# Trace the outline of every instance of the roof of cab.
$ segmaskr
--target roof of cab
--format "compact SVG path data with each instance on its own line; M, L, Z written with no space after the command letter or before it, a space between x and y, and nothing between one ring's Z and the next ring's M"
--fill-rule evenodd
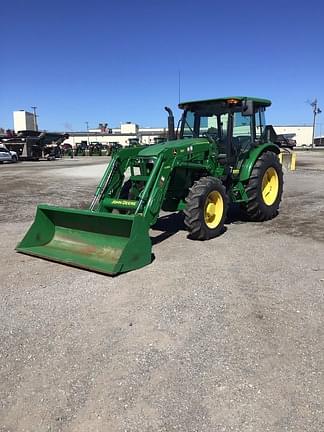
M196 105L207 104L212 104L221 102L225 102L238 101L240 102L244 100L252 100L256 105L260 106L267 107L271 105L271 101L268 99L263 99L254 97L246 96L228 96L230 97L217 98L213 99L201 100L182 102L177 106L181 109L187 109Z

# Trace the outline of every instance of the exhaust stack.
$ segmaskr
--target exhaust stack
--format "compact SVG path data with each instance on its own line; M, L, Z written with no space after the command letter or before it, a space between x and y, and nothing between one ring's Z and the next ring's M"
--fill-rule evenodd
M175 140L176 138L175 133L174 122L174 118L172 110L168 107L163 108L168 112L168 140Z

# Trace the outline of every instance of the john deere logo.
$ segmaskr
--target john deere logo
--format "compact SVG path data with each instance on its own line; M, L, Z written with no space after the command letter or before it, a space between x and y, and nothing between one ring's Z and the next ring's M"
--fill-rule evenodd
M129 206L127 207L132 206L136 206L137 202L138 201L123 200L115 199L114 200L113 199L111 203L112 205Z

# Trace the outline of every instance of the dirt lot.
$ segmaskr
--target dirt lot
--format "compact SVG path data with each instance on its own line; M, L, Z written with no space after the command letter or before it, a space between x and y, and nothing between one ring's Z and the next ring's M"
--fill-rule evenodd
M243 223L234 216L222 236L206 243L187 240L180 216L164 217L153 232L155 261L143 269L113 278L19 254L13 250L33 219L36 206L39 202L84 208L89 202L105 166L103 158L84 158L51 162L31 162L0 166L0 225L1 231L0 256L0 431L139 432L154 431L317 432L324 430L324 355L323 313L324 285L324 153L298 153L297 171L285 174L285 191L279 217L263 224Z

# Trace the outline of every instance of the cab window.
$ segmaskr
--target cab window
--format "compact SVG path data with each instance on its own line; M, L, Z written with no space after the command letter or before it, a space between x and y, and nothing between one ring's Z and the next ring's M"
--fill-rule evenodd
M238 147L244 147L249 144L253 141L252 126L252 116L243 116L241 112L235 112L233 122L233 144Z
M255 118L256 132L256 139L260 139L262 136L264 132L265 126L265 110L262 106L255 114Z

